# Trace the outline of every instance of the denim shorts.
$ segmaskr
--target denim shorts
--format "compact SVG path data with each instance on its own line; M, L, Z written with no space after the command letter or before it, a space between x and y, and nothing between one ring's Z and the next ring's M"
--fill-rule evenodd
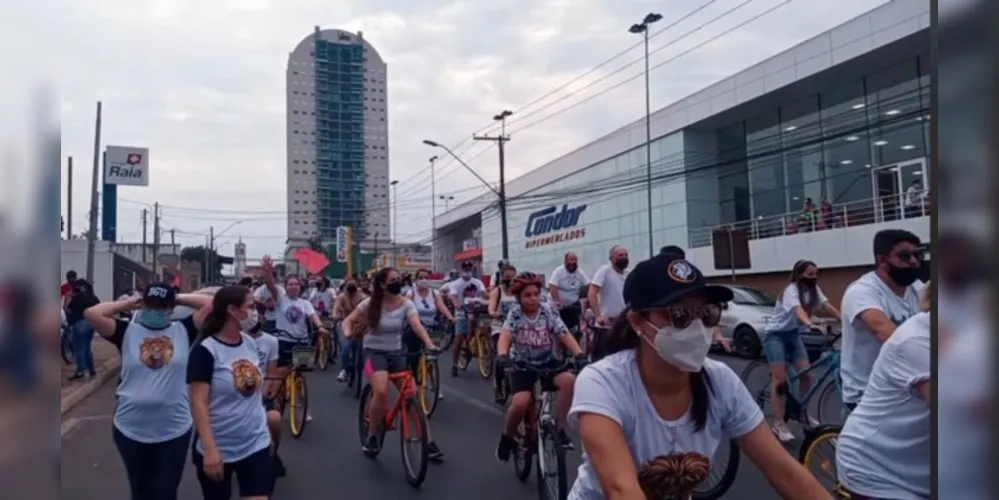
M800 334L797 330L788 330L786 331L773 331L765 332L763 342L763 346L766 358L770 364L783 364L800 360L808 360L808 356Z
M471 323L466 313L460 312L456 314L455 331L455 335L460 336L467 335L471 333Z

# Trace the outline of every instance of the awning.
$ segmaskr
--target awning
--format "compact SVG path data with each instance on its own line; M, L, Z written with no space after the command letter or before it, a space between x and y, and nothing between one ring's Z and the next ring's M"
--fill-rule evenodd
M456 261L478 260L482 260L483 249L480 247L476 248L472 248L455 254L454 259Z

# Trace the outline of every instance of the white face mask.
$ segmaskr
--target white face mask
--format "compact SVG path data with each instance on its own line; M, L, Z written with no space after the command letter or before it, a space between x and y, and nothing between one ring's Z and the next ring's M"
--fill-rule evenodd
M695 319L686 329L680 329L670 326L659 328L647 322L650 327L656 329L655 341L649 341L646 336L642 336L656 351L663 360L681 370L688 372L697 372L702 368L709 352L712 341L713 329L704 325L702 319Z
M259 320L258 312L255 309L250 311L247 317L242 319L239 321L240 327L244 332L248 332L254 328L258 324Z

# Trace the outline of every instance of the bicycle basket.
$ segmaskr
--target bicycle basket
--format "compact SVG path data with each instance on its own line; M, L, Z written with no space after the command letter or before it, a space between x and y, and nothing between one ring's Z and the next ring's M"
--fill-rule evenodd
M493 319L490 317L484 315L476 316L476 329L483 329L487 331L491 330Z
M293 366L300 369L312 369L315 363L316 349L315 347L302 345L304 346L294 346L292 353L292 358Z

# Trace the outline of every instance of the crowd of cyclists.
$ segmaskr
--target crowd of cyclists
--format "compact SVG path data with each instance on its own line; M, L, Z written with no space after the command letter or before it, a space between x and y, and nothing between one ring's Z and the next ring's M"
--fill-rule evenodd
M733 439L783 499L930 499L930 417L931 301L957 299L976 279L972 257L941 264L940 287L948 298L934 298L934 287L924 282L926 245L906 230L878 231L873 240L874 269L848 286L838 307L822 292L817 262L798 260L765 325L763 344L771 374L771 424L746 384L727 364L707 357L712 345L725 340L719 326L732 289L710 283L679 246L664 247L659 254L632 266L626 247L612 246L606 263L589 279L572 251L548 277L502 260L488 287L466 262L440 287L433 286L425 269L410 277L389 266L368 275L347 276L337 290L327 278L286 277L280 285L270 257L263 258L263 274L219 289L212 295L179 293L168 284L150 284L141 294L106 303L90 297L67 301L74 334L91 329L120 349L122 362L112 434L125 466L134 500L175 499L187 458L192 460L206 500L231 498L233 474L243 499L268 499L285 469L278 455L283 417L273 398L291 366L294 347L313 343L316 336L342 335L340 382L345 381L359 358L373 393L362 454L376 456L394 374L413 369L420 352L440 353L432 332L454 332L452 377L459 377L480 315L486 315L496 364L492 380L497 404L508 404L494 456L505 463L524 441L519 426L533 406L535 384L557 387L554 409L559 445L571 449L576 434L583 450L582 463L565 496L573 500L689 498L710 472L712 459L721 442ZM835 461L837 485L831 492L782 445L795 439L783 416L788 377L810 366L800 333L815 326L818 312L841 320L841 396L844 407ZM947 349L974 349L982 338L962 335L974 311L945 322ZM953 389L954 405L979 405L982 392ZM953 472L952 477L985 477L984 460ZM974 442L971 425L961 433L962 445L981 450L985 441ZM187 306L196 312L181 321L170 320L175 306ZM430 460L444 460L439 446L428 435ZM805 391L813 381L803 375L795 391ZM956 253L967 250L959 241L945 240ZM86 296L86 285L74 280L75 293ZM83 362L78 377L93 369ZM121 315L141 310L131 321ZM985 384L977 374L968 383Z

